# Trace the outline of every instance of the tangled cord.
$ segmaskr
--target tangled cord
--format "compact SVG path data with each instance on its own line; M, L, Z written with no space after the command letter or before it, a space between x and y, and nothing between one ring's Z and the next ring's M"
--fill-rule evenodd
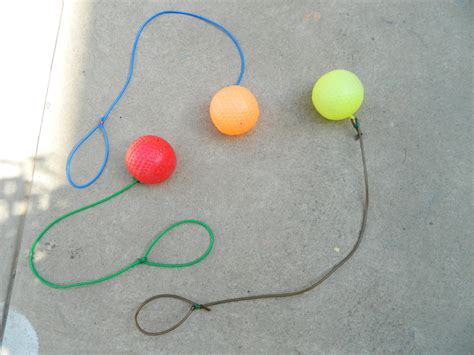
M34 261L35 248L39 242L52 227L59 222L73 215L94 207L106 202L123 193L140 182L134 178L134 181L120 190L107 197L88 205L67 213L56 219L52 222L41 232L32 245L29 254L29 262L30 268L34 275L44 284L50 287L61 289L84 286L103 282L119 275L141 264L157 267L176 268L191 266L201 261L209 255L214 243L214 234L210 227L205 223L199 220L189 219L179 221L171 225L156 236L142 257L138 258L134 261L115 272L99 278L73 283L69 283L61 284L50 281L40 275L36 268ZM191 261L183 263L161 263L149 261L148 256L158 241L164 237L169 232L178 226L184 224L195 224L203 227L209 235L209 244L205 252L197 258Z
M104 125L105 122L116 105L120 100L128 87L133 74L136 52L139 40L142 33L145 28L151 21L160 16L166 14L174 14L183 15L199 19L213 25L224 32L233 42L238 50L241 61L240 73L235 85L239 85L243 77L245 68L245 62L243 52L238 42L231 32L223 26L212 20L200 15L188 12L170 10L166 10L155 14L145 21L140 28L136 36L133 46L130 60L128 76L121 90L104 115L100 118L98 123L74 146L67 160L66 167L66 176L71 186L81 189L89 186L95 182L101 175L107 163L109 155L109 142L107 132ZM105 147L105 154L101 165L96 175L87 182L81 185L75 182L71 176L71 164L74 157L79 148L99 129L102 131Z
M363 136L358 119L352 116L351 121L353 126L357 133L357 138L360 144L361 153L364 177L365 196L362 221L358 237L354 245L348 254L325 273L315 282L303 288L291 292L271 293L249 296L225 299L202 304L193 301L181 296L173 294L162 294L156 295L148 299L141 303L136 311L134 317L136 326L144 335L154 336L163 335L176 329L186 321L194 311L200 309L210 311L213 306L229 303L258 300L272 298L279 298L290 297L300 295L314 289L326 280L351 258L359 247L365 232L367 220L369 201L369 194L368 177L363 140ZM189 304L189 309L182 319L171 327L162 331L155 332L146 330L140 325L138 318L141 311L146 305L155 300L164 298L169 298L179 300Z

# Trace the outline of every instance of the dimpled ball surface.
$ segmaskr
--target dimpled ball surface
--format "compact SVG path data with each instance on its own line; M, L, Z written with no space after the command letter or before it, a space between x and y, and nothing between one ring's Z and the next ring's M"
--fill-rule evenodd
M148 135L142 136L132 142L127 151L125 157L125 161L127 169L131 175L142 183L147 184L157 184L162 182L171 176L175 169L176 165L176 156L174 150L168 142L162 138L155 136Z
M322 116L330 120L340 120L349 118L358 110L362 103L364 96L364 89L362 84L358 77L350 71L342 70L334 70L325 74L316 81L312 93L312 100L315 107Z
M238 135L245 134L253 128L257 122L259 117L259 108L257 100L250 90L242 86L234 85L223 88L216 93L213 97L210 104L210 113L211 119L216 128L222 133L228 135Z

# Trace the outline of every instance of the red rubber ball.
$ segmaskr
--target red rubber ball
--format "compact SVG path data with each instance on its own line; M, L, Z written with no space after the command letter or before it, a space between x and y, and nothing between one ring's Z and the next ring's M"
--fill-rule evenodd
M176 156L174 150L168 142L162 138L155 136L148 135L142 136L132 142L127 151L125 157L125 161L127 169L131 175L142 183L147 184L157 184L163 182L172 175L176 167Z

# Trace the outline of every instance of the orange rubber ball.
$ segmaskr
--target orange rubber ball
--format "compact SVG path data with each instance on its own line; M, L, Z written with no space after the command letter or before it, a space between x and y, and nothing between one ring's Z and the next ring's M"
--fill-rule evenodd
M246 133L252 129L258 121L259 115L259 108L257 100L250 90L242 86L234 85L220 89L213 97L210 104L210 116L213 123L220 132L227 135L241 135Z

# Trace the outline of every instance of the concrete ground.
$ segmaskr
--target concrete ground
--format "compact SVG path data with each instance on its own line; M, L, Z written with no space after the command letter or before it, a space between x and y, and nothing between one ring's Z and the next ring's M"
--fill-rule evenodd
M382 1L213 1L201 2L145 1L64 1L49 1L48 21L37 15L39 23L24 40L25 46L41 43L19 66L44 58L44 65L35 69L41 105L26 114L30 101L21 100L13 107L7 87L3 95L15 115L1 118L2 142L2 164L18 166L18 170L1 169L1 199L0 302L2 306L2 354L45 353L400 353L461 354L474 352L473 256L472 31L473 3L469 1L420 1L397 3ZM346 254L355 241L360 222L363 191L360 155L350 124L325 122L313 109L310 98L311 86L320 75L336 67L354 71L365 84L366 96L359 114L365 134L371 197L367 234L355 257L317 290L295 298L216 306L211 312L196 312L179 330L162 337L145 337L134 327L133 314L141 301L157 293L176 293L203 303L223 298L273 291L287 291L310 283ZM34 278L27 264L30 244L47 224L60 215L115 192L132 180L124 169L123 156L130 141L143 134L161 135L175 147L179 163L173 178L158 186L137 186L112 201L59 223L43 240L37 251L39 272L57 282L79 281L111 272L140 257L154 236L170 224L182 218L201 218L215 229L216 245L208 259L193 267L177 270L141 266L103 284L66 290L49 289ZM98 121L125 81L132 42L141 23L154 13L166 9L190 10L209 17L229 28L241 43L248 63L242 84L254 92L260 102L261 118L253 132L238 139L219 135L208 118L208 105L213 93L237 80L239 59L230 39L210 25L182 16L160 17L146 29L139 47L134 77L128 90L106 124L111 144L110 161L101 179L89 189L75 190L66 183L64 164L73 145ZM162 261L185 261L197 256L206 248L205 234L193 227L182 227L160 243L150 258ZM104 150L102 140L97 134L79 153L73 165L74 176L83 181L97 169ZM150 328L174 321L185 308L174 302L151 305L141 320ZM50 29L43 44L35 29ZM10 76L28 87L29 77ZM56 48L53 41L61 18ZM54 59L48 86L49 67L54 52ZM14 155L22 146L24 154Z

